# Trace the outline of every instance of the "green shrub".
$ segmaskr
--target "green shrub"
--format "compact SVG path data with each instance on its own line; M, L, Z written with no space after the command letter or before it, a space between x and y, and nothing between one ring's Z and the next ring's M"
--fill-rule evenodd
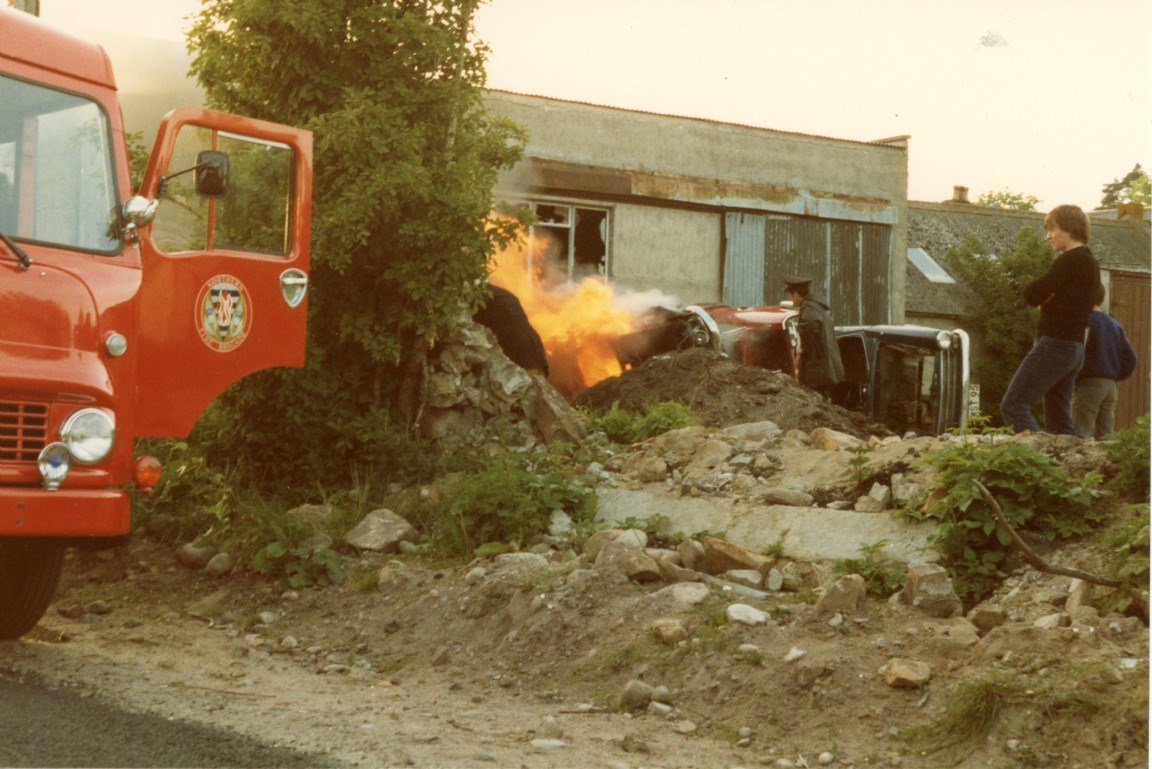
M579 463L573 462L568 446L528 452L493 449L492 453L479 459L480 466L473 471L460 473L449 482L445 495L447 501L435 508L422 511L425 519L422 523L434 551L456 558L470 558L481 548L481 552L518 549L535 536L547 532L552 512L558 510L567 513L576 525L586 525L594 517L596 500L591 484Z
M159 541L169 544L183 544L219 531L226 527L235 506L236 500L229 475L210 466L206 459L186 442L173 440L146 440L138 443L137 454L156 455L163 467L161 479L149 493L132 493L132 512L134 528L145 530Z
M1152 442L1150 435L1150 414L1145 414L1138 418L1135 426L1112 434L1109 438L1112 441L1108 449L1108 457L1111 463L1110 485L1119 494L1137 501L1149 501L1150 449Z
M615 443L630 444L676 429L695 425L698 421L691 413L687 407L679 403L668 401L655 404L648 404L642 414L621 409L618 402L614 402L608 411L600 414L592 414L587 417L588 428L593 431L602 431Z
M343 557L331 547L332 539L311 529L292 517L279 510L266 510L255 518L260 535L258 541L266 543L254 552L249 560L252 568L263 574L282 579L290 588L337 583L343 580Z
M1149 535L1150 517L1147 505L1137 509L1137 515L1101 537L1101 545L1114 555L1109 564L1110 575L1121 582L1120 588L1106 597L1101 608L1105 611L1127 612L1134 600L1134 592L1147 588L1150 576L1149 563Z
M886 597L903 588L906 578L907 570L904 565L884 557L880 552L887 543L886 539L864 544L859 547L861 558L837 560L833 566L832 573L837 577L852 574L857 574L864 578L867 592L878 597Z
M935 468L938 474L925 499L911 501L903 513L913 519L939 522L931 541L951 575L958 594L968 605L986 597L998 582L1000 569L1012 551L1011 537L998 523L973 481L983 483L1001 508L1005 518L1015 529L1051 541L1089 533L1101 518L1091 502L1106 493L1098 489L1103 478L1095 472L1079 478L1069 478L1052 458L1026 446L987 435L975 442L961 438L939 451L925 455L919 461Z

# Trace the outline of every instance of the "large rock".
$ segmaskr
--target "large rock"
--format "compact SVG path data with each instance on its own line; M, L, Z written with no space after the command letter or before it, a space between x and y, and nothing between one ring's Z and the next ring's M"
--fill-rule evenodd
M772 421L760 421L762 422L746 423L729 426L721 431L723 435L739 440L748 441L765 441L769 442L778 440L783 434L782 430Z
M735 570L752 570L764 573L775 563L772 559L730 542L712 537L704 537L702 543L704 550L704 554L700 567L705 573L716 575Z
M551 384L540 375L530 373L511 361L500 348L490 330L465 318L429 355L426 410L420 423L423 436L445 446L463 441L471 431L494 422L512 423L517 429L524 444L531 445L538 441L577 443L586 436L583 421Z
M865 442L851 435L824 427L814 429L810 434L809 439L814 447L829 451L840 451L845 449L866 446Z
M418 531L407 521L386 508L382 508L371 512L345 535L345 542L358 549L384 553L397 552L400 548L400 543L404 541L412 542L418 538Z
M937 564L914 563L908 567L905 587L897 595L900 602L918 609L931 616L941 618L951 617L961 613L962 604L954 589L946 570Z
M601 570L612 569L618 570L634 581L641 583L656 582L662 580L662 574L659 566L656 561L645 554L642 549L613 541L606 544L600 551L595 562L596 568Z
M784 555L800 560L829 560L858 558L862 546L882 539L887 542L882 552L885 558L904 563L921 559L935 528L934 524L898 519L887 514L878 515L818 508L755 504L723 497L688 497L650 484L638 490L601 485L596 490L598 501L597 520L603 524L619 526L629 519L644 520L657 516L664 518L664 530L681 532L688 536L723 530L727 540L754 551L781 547ZM685 565L700 570L681 553ZM824 452L811 452L825 456L826 461L831 457Z
M931 667L925 663L917 661L897 658L889 660L882 670L887 685L896 688L919 688L930 680L932 673Z
M817 602L815 608L817 612L829 614L836 613L851 613L856 611L861 602L865 601L866 593L866 584L862 576L854 573L840 578L826 589Z

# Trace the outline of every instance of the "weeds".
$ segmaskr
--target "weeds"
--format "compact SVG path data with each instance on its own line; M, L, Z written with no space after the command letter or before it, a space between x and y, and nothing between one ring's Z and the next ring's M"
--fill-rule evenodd
M1147 678L1118 691L1101 689L1102 662L1051 667L1050 674L1041 681L1032 676L1014 680L1005 672L992 672L979 678L960 681L945 693L946 703L940 716L929 722L903 731L901 737L909 747L925 755L945 754L949 766L958 765L983 744L994 728L1005 721L1010 711L1025 710L1037 714L1039 719L1031 729L1032 739L1041 744L1051 741L1052 735L1064 734L1078 725L1078 720L1089 714L1105 710L1109 712L1115 725L1142 733L1147 720Z
M852 456L848 461L849 467L848 474L852 479L856 487L860 487L864 483L868 476L867 471L870 460L869 455L873 452L873 448L865 444L852 446L846 449Z
M857 574L864 578L867 592L872 595L886 598L902 588L906 579L906 568L901 564L885 557L880 552L888 544L886 540L879 540L875 542L860 545L859 550L861 554L860 558L838 560L833 566L832 571L833 575L838 577L850 574Z
M988 677L960 682L952 692L944 713L934 721L904 731L902 737L917 751L930 755L961 746L975 746L988 735L1010 697L1020 695L1019 687L1011 683L1003 676L994 674ZM957 758L956 764L964 759L962 755Z
M217 534L227 527L237 503L230 476L211 467L203 456L195 452L185 441L163 440L140 441L137 453L154 455L160 460L164 470L160 480L150 493L132 493L132 515L135 528L146 530L152 536L165 544L176 545Z
M1011 537L997 522L973 481L979 481L993 494L1008 521L1018 531L1027 532L1049 541L1090 533L1102 517L1093 502L1107 493L1099 489L1102 478L1096 472L1077 478L1068 477L1053 459L1025 445L1008 442L979 443L957 441L920 459L938 471L925 499L911 501L904 510L904 515L915 520L939 523L930 541L949 571L958 595L969 605L987 596L999 580L1000 570L1012 551Z
M586 415L586 422L590 431L601 431L611 440L617 443L630 444L676 429L696 425L697 421L685 405L669 401L646 406L644 413L640 414L621 409L618 402L614 402L608 411L600 414L592 413Z
M565 513L578 525L587 524L594 517L596 497L588 479L571 460L568 446L539 451L525 452L498 450L479 459L476 470L458 474L448 485L445 506L422 510L424 527L434 551L446 556L464 559L473 557L479 548L485 548L480 552L519 549L533 537L548 532L551 514L558 510Z
M1119 589L1101 600L1101 609L1105 611L1127 612L1135 598L1134 592L1146 589L1150 578L1149 559L1150 538L1149 533L1150 519L1149 510L1147 505L1133 508L1138 514L1101 538L1101 545L1115 555L1110 564L1110 575L1122 582Z
M1108 457L1112 467L1110 485L1119 494L1135 501L1149 501L1150 467L1150 451L1152 451L1152 438L1150 438L1150 414L1145 414L1138 418L1135 426L1112 434L1109 438L1112 442L1108 450Z

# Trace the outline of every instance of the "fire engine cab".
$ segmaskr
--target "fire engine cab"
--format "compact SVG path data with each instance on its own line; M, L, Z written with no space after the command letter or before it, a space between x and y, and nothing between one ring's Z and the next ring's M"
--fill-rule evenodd
M185 437L208 404L229 384L259 369L304 364L311 204L312 140L310 132L199 108L179 107L163 118L139 191L132 190L125 133L110 61L100 46L57 32L33 16L0 7L0 638L17 638L37 624L55 592L66 548L115 545L130 533L129 489L152 486L160 472L155 460L133 458L136 437Z

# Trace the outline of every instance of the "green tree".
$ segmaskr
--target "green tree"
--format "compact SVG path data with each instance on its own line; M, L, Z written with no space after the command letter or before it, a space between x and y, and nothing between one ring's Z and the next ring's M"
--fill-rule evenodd
M1015 193L1005 190L997 192L986 192L981 194L976 201L976 205L1006 210L1027 211L1036 211L1036 206L1040 200L1036 197L1019 193Z
M510 166L519 156L524 135L514 124L490 118L481 106L486 48L474 37L473 16L480 0L340 0L323 4L308 0L206 0L188 36L193 69L212 107L310 129L315 137L312 272L310 283L309 352L305 370L275 370L247 379L230 390L198 428L196 439L223 450L249 479L275 485L303 473L341 483L359 469L387 464L393 440L385 434L409 428L418 410L420 375L428 348L478 300L478 283L495 251L520 231L518 221L491 218L491 192L498 170Z
M1152 193L1150 189L1148 174L1142 168L1138 162L1127 175L1102 186L1103 196L1100 203L1100 208L1114 208L1117 204L1128 202L1140 203L1146 206L1152 204Z
M982 408L997 424L1001 418L997 407L1019 363L1031 347L1038 318L1038 309L1027 307L1022 298L1023 287L1046 271L1055 254L1038 230L1024 227L1019 232L1012 248L1002 255L993 254L971 233L961 244L948 250L946 258L956 277L972 289L974 298L966 303L961 319L962 326L976 335L980 343L981 355L972 361L973 376L980 382Z

